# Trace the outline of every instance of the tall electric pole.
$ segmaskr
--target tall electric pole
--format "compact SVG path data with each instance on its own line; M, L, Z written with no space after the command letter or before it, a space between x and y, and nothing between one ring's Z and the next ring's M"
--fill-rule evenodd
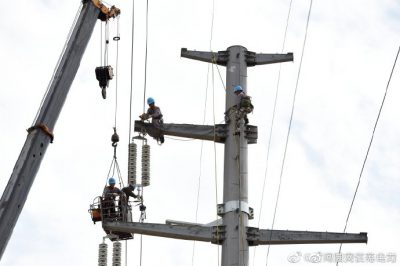
M257 142L257 127L246 124L242 116L238 115L238 111L235 107L238 103L238 98L233 91L234 86L240 85L245 93L247 93L247 67L259 65L293 61L293 54L258 54L249 51L243 46L231 46L225 51L221 51L217 53L211 52L189 51L183 48L180 56L188 58L226 66L226 101L225 123L211 126L179 124L164 124L160 130L164 135L168 135L212 141L225 144L224 157L224 176L223 203L218 205L217 210L218 215L222 217L222 225L218 222L206 225L181 222L169 222L165 224L113 222L103 221L103 227L106 231L117 232L126 232L188 240L206 241L222 245L222 266L245 266L249 264L249 246L280 244L312 244L335 243L367 243L367 233L356 234L278 230L270 230L248 227L248 220L253 218L253 212L248 203L248 144L253 144ZM146 132L151 136L157 137L159 130L155 130L152 124L135 121L135 132Z

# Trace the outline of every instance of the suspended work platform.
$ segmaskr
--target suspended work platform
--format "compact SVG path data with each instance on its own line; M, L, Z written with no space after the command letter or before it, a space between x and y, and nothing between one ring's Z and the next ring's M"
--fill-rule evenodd
M131 202L127 201L125 196L117 196L114 198L107 198L99 196L95 198L93 204L90 205L89 214L90 212L93 223L102 222L103 228L109 237L110 241L122 240L126 240L133 239L133 234L129 232L120 231L116 230L108 230L104 228L104 223L123 222L132 222L132 211Z

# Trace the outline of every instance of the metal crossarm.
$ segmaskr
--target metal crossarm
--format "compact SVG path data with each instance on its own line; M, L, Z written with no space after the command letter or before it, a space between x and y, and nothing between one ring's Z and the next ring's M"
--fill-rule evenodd
M185 240L191 240L209 242L216 243L220 243L223 239L224 235L224 231L223 226L211 226L213 227L194 225L175 225L167 224L145 223L138 223L116 222L103 222L103 226L104 230L110 231L130 233L147 235L154 236L171 238Z
M317 232L307 231L300 231L278 230L268 230L255 228L251 227L247 227L247 239L250 246L263 245L270 245L293 244L323 244L346 243L367 243L368 240L367 233L352 234L348 233Z

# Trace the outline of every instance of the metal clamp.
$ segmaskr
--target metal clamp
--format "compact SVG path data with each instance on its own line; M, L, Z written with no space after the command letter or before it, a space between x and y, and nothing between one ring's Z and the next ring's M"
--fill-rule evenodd
M224 214L229 212L236 211L240 210L239 211L247 213L249 217L249 219L253 219L254 217L254 209L248 206L248 203L244 201L229 201L222 204L218 204L217 207L217 214L222 217Z

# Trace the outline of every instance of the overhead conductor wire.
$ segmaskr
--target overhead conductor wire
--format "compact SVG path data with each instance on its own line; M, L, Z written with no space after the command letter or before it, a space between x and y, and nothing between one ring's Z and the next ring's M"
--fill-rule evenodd
M145 52L145 64L144 83L143 102L143 114L145 110L145 104L146 100L145 99L146 95L147 83L147 64L148 44L148 27L149 7L149 1L147 0L146 3L146 33ZM142 261L143 241L143 236L141 233L140 238L140 266L142 265ZM143 194L143 189L142 192Z
M268 173L269 159L271 143L274 124L276 111L277 101L279 92L281 72L282 64L279 64L279 69L278 73L277 84L275 94L275 98L273 107L273 111L270 128L269 134L269 138L267 146L266 163L266 165L264 177L262 189L262 193L260 203L260 208L258 213L260 213L258 220L258 224L257 226L259 229L260 225L261 217L263 206L264 194L265 190L267 173ZM288 27L289 23L290 13L291 15L292 0L290 0L289 8L286 21L286 25L284 33L283 43L282 46L281 53L283 53L285 47ZM256 251L257 247L254 247L253 258L253 266L255 265L255 259Z
M283 158L281 168L279 183L277 196L274 211L273 219L269 239L273 238L272 237L272 230L274 229L274 225L277 211L280 193L282 181L283 173L285 162L287 150L291 128L292 123L294 114L295 104L298 86L299 81L301 72L304 53L307 38L309 22L311 13L313 0L310 0L309 10L308 13L305 34L301 56L298 73L293 97L291 114L286 140ZM268 245L266 260L266 265L268 265L268 260L270 248L270 245Z
M197 194L196 208L195 215L195 220L197 224L198 218L199 201L200 197L200 188L202 172L202 163L203 153L204 141L202 140L201 142L200 155L198 183ZM205 124L206 116L206 111L208 95L209 77L210 68L210 64L208 64L207 67L207 75L206 82L205 99L204 104L203 121L203 125ZM212 46L213 32L214 22L215 4L215 0L212 0L212 12L211 19L210 34L209 47L210 53L212 50ZM193 241L192 256L192 266L194 265L195 246L196 242L197 241ZM215 116L214 118L214 126L215 124ZM219 254L218 256L218 262L219 260ZM215 130L215 125L214 127L214 132Z
M129 138L128 143L132 142L131 141L132 125L132 111L133 91L133 64L134 44L134 1L132 1L132 16L131 43L131 51L130 74L130 93L129 112Z
M132 2L132 13L131 20L132 18L131 29L131 46L130 75L130 86L129 115L129 121L128 144L132 143L131 142L132 124L132 110L133 90L133 63L134 43L134 13L135 9L134 0ZM125 264L127 265L128 242L126 240L125 243Z
M367 161L370 150L374 137L377 125L379 121L380 117L387 94L388 90L391 80L397 61L400 51L400 46L399 48L389 77L384 95L382 101L374 126L371 138L368 147L360 172L357 185L351 202L348 214L346 219L345 226L343 231L345 234L347 227L348 223L353 207L354 202L358 191L363 172L364 172L365 165ZM342 246L341 242L339 250L339 255L341 252ZM339 261L335 264L338 265Z

